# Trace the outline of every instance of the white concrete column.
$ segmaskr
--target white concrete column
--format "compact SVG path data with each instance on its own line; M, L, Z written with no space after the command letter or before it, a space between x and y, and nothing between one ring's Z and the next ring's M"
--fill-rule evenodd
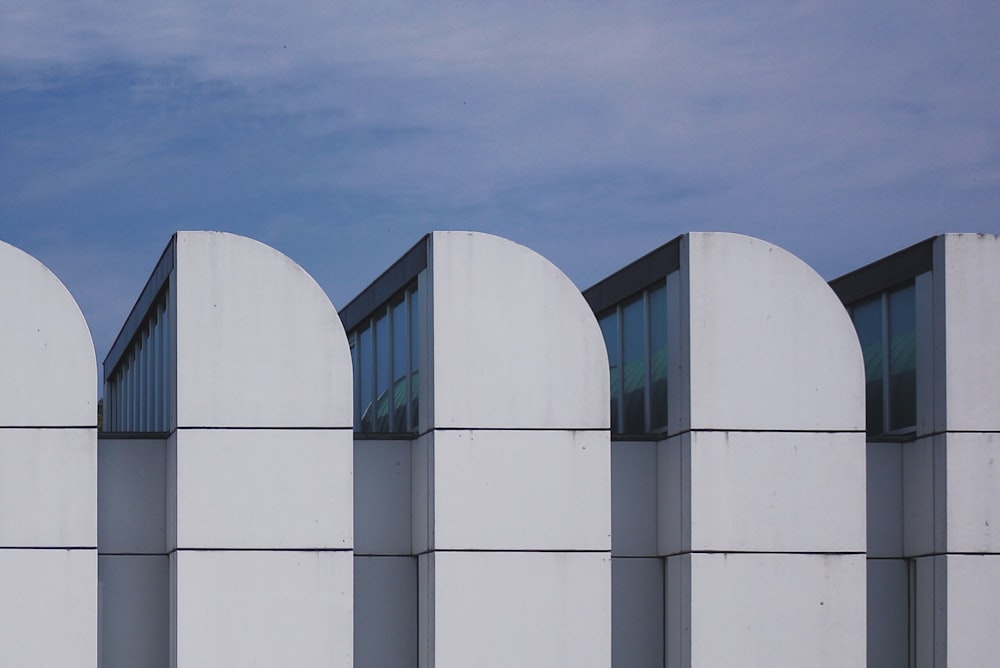
M87 324L77 304L59 280L36 259L0 241L0 431L0 660L4 665L39 668L97 666L97 447L96 443L97 383L94 348Z
M420 665L426 667L505 666L610 666L611 656L610 472L607 356L596 320L576 287L548 261L520 245L482 233L446 232L431 235L427 279L421 286L428 358L420 363L423 374L421 431L413 449L413 551L418 554Z
M903 447L903 538L905 555L912 561L910 600L914 639L912 659L917 666L956 666L989 665L1000 655L1000 637L994 630L1000 614L1000 288L1000 238L994 235L950 234L935 238L933 268L924 285L929 306L922 322L918 320L918 337L928 338L925 355L918 359L917 440Z
M666 665L672 667L737 665L744 666L865 666L866 563L863 363L853 326L835 294L811 268L780 248L759 240L733 234L693 233L683 237L676 299L671 302L669 432L659 447L659 550L666 559Z
M324 292L299 266L273 249L246 238L221 233L183 232L176 234L176 268L171 280L175 354L173 427L167 444L167 534L171 574L171 665L213 667L258 665L353 666L353 508L352 371L350 355L341 322Z

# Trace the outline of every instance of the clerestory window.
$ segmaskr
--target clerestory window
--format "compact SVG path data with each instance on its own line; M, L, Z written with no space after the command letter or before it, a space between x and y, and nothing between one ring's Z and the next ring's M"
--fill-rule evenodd
M355 413L355 431L366 433L403 433L417 431L418 425L419 389L418 292L415 283L404 289L362 321L349 335L354 373Z
M906 284L852 305L851 314L861 345L864 359L866 388L866 429L869 436L905 434L914 430L916 423L916 311L914 282Z
M598 318L608 352L611 388L610 397L611 431L620 434L639 434L660 432L667 427L667 295L665 281L661 281L603 312Z

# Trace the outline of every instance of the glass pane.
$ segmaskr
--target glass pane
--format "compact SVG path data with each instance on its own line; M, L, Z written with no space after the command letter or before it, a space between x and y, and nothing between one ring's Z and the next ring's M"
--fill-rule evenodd
M359 398L359 410L360 414L359 431L364 432L369 432L373 430L374 422L373 399L374 395L373 384L374 378L372 329L368 327L359 333L359 347L358 351L360 387Z
M915 287L911 285L889 294L889 325L890 367L889 390L890 402L889 415L889 430L897 430L915 426L916 422L916 333L915 310Z
M667 426L667 318L666 287L664 285L649 291L649 298L650 400L650 427L653 431Z
M375 322L376 374L376 407L374 432L389 432L389 411L390 347L388 314L386 311Z
M616 310L598 320L600 325L608 353L610 377L610 407L611 429L616 434L619 430L618 417L618 409L621 381L620 375L619 354L618 319Z
M624 306L622 311L623 325L622 331L623 343L623 418L622 433L633 434L645 432L645 394L646 374L644 305L642 297Z
M410 368L410 430L418 430L419 384L419 340L418 293L415 288L409 294L409 320Z
M352 363L352 372L354 381L353 398L353 424L356 431L359 429L360 421L360 407L358 382L359 376L357 337L352 335L349 340Z
M392 432L404 432L408 430L407 410L408 400L408 352L407 317L405 301L401 301L392 307L392 388Z
M883 432L883 355L882 324L882 298L878 297L853 308L852 316L861 346L864 360L866 388L866 424L868 434L879 434Z

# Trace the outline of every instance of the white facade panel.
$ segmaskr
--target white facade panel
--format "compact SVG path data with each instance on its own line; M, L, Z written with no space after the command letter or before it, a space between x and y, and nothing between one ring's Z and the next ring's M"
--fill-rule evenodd
M98 557L100 592L100 665L110 667L168 668L169 663L169 559L167 555L102 555Z
M815 668L863 668L866 664L866 581L864 555L714 554L691 554L690 666L739 666L747 668L772 668L776 666L809 666Z
M657 442L639 441L632 442L619 440L611 442L611 470L612 554L616 556L657 556Z
M242 668L248 666L353 667L353 557L350 552L294 551L182 551L171 554L172 568L177 572L174 584L175 618L171 632L176 642L170 665L181 667Z
M896 442L869 442L867 446L867 548L869 556L878 557L898 557L903 555L903 497L902 480L903 474L902 449L906 445Z
M0 549L0 591L2 595L0 607L0 661L6 666L21 668L76 668L96 666L98 645L97 550L70 550Z
M456 549L609 550L611 545L610 488L610 439L606 431L437 430L433 436L434 460L433 549Z
M682 244L682 281L690 290L681 297L689 299L690 359L680 361L682 371L690 383L690 423L670 421L672 433L687 427L694 429L720 429L864 431L864 373L862 357L854 327L836 295L812 268L782 249L756 239L733 234L692 233L685 236L687 264Z
M326 294L302 268L275 250L251 239L223 233L179 232L176 236L176 375L177 425L184 427L272 427L351 428L353 420L350 383L352 366L343 328Z
M432 427L495 428L609 429L609 383L607 354L597 321L577 288L560 270L535 252L500 237L470 232L435 232L431 239L431 274L433 333Z
M947 666L984 666L995 665L1000 655L1000 633L996 632L1000 617L1000 555L948 555L947 560Z
M0 330L0 350L3 354L3 367L0 385L0 427L95 427L97 416L97 379L94 348L87 323L75 300L56 276L35 258L0 240L0 311L3 315L3 326Z
M717 551L864 552L866 540L865 509L865 443L863 434L720 432L691 433L691 510L691 549Z
M354 444L354 544L355 554L395 555L410 555L412 546L411 477L411 441L371 440L356 440Z
M210 430L183 429L174 434L176 478L167 480L176 495L176 548L308 549L350 549L353 544L353 433L347 430L218 429Z
M356 666L389 667L417 666L418 611L417 556L355 556L354 603L355 609L354 644L354 661Z
M166 554L166 439L123 439L103 438L98 441L98 545L102 553L139 553Z
M511 666L572 666L580 668L607 668L611 660L611 559L606 553L577 553L437 552L420 557L421 562L433 560L433 608L432 637L425 636L433 645L433 668L507 668Z
M662 667L664 660L664 560L657 558L612 558L612 664L615 668L638 667Z
M0 547L97 547L97 456L96 429L75 428L71 429L0 429ZM47 390L43 388L37 393L42 394Z
M938 316L946 325L945 337L947 349L946 372L947 430L1000 431L1000 289L1000 236L979 234L948 234L937 239L935 250L935 267L944 267L943 288L945 299Z
M947 544L949 552L980 553L1000 554L1000 432L988 433L950 433L945 436L947 445Z

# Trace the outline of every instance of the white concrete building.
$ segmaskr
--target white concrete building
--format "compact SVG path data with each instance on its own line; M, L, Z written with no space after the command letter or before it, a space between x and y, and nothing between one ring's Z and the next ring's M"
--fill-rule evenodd
M97 390L93 343L83 314L62 283L38 261L6 243L0 242L0 403L0 663L7 666L44 667L94 666L97 662L98 595L97 584Z
M0 306L9 317L0 333L0 538L0 664L23 666L864 666L981 666L1000 654L992 624L1000 615L1000 563L996 531L1000 492L1000 238L953 234L932 239L827 284L804 263L771 244L739 235L694 233L677 238L581 293L557 268L525 247L490 235L455 232L429 234L338 313L315 282L288 258L253 240L222 233L180 232L171 239L104 362L104 430L97 436L94 349L80 311L56 277L24 253L0 243Z
M429 235L341 312L352 345L356 378L356 505L357 549L355 642L361 665L416 665L434 666L609 665L611 653L611 521L607 359L597 322L577 288L549 262L522 246L485 234L443 232ZM387 432L394 440L377 440Z
M614 274L585 292L604 330L611 361L613 444L614 665L681 666L863 666L865 629L865 490L863 366L853 326L835 295L815 272L791 255L765 242L737 235L692 233L681 237Z
M243 237L223 233L179 232L171 239L105 361L105 429L100 442L98 475L102 666L353 666L353 474L351 362L343 328L325 293L298 265L269 247Z
M831 284L848 306L858 330L865 358L868 414L868 656L870 666L985 666L995 664L1000 656L1000 636L995 632L1000 615L1000 306L1000 239L991 235L952 234L935 237L839 278Z

